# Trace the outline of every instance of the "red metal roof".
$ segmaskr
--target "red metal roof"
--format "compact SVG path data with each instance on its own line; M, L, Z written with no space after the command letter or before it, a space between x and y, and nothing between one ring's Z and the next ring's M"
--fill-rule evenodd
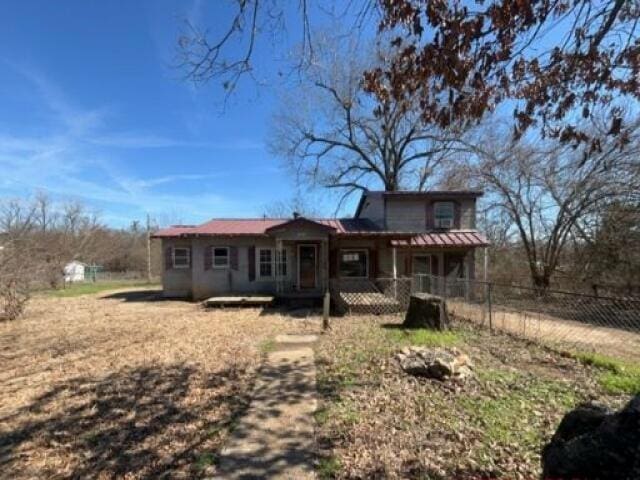
M282 223L266 229L266 233L271 233L278 230L293 228L303 228L311 226L311 227L320 229L324 231L336 231L335 227L326 224L323 220L319 219L311 219L299 216L287 221Z
M187 236L234 235L266 235L269 229L292 222L290 219L259 218L261 219L215 219L198 226L174 226L160 230L154 234L154 238L161 238ZM357 234L381 232L374 223L367 219L347 219L305 219L336 230L336 234Z
M153 238L174 237L178 237L184 234L192 231L197 226L174 225L166 228L161 229L152 235Z
M262 218L264 219L214 219L195 228L191 233L201 235L258 235L265 234L267 229L284 223L288 220L282 219Z
M451 231L447 232L429 233L418 234L411 238L410 242L403 240L392 240L391 243L394 246L440 247L475 247L488 246L489 244L486 238L481 234L475 231Z
M455 231L417 234L409 232L395 232L382 230L370 220L361 218L333 219L308 219L301 217L301 219L316 223L334 229L334 233L341 236L350 235L366 235L397 236L391 240L391 244L397 246L438 247L457 247L485 246L489 244L485 237L476 231ZM200 236L252 236L267 235L272 228L290 223L291 219L260 218L262 219L215 219L198 226L189 226L179 225L163 229L154 234L154 238L170 238ZM410 242L407 237L411 237Z

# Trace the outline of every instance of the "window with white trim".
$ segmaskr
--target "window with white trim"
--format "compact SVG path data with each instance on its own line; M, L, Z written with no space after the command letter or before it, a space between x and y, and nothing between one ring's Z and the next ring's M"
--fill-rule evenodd
M343 250L340 252L339 263L339 274L341 277L360 278L364 278L368 277L368 251L365 249L361 250Z
M172 252L173 268L190 268L190 249L188 248L174 247Z
M273 253L272 249L268 248L258 248L258 274L259 278L273 278Z
M434 212L435 228L452 228L454 224L454 202L436 202L434 205Z
M287 275L287 250L283 248L283 249L280 250L279 261L279 272L278 272L282 277L286 277Z
M224 269L229 267L229 247L212 247L212 265L214 269Z

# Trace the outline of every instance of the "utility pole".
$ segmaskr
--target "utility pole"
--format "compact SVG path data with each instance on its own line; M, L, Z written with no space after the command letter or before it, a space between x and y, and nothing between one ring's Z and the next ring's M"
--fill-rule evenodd
M151 284L151 223L149 214L147 213L146 217L147 249L147 282Z

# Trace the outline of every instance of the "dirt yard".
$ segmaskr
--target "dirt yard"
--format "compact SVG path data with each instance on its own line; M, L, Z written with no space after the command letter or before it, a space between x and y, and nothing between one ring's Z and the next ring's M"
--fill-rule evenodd
M408 478L476 480L480 479L531 480L539 478L541 449L553 433L564 413L584 401L594 400L615 407L627 402L630 395L607 392L599 381L602 371L528 342L502 334L493 335L468 323L457 324L454 330L441 333L423 329L407 330L400 328L400 318L347 317L336 321L330 334L322 336L317 350L318 380L322 406L317 414L321 477L348 479L375 478L401 479ZM402 371L394 355L407 345L454 347L469 355L474 365L475 377L463 383L447 383L411 376Z
M584 323L526 311L521 311L493 306L493 328L536 342L566 350L590 351L635 362L640 362L640 333L617 328L612 328ZM460 301L449 301L448 305L452 314L478 324L488 325L488 318L483 306Z
M159 301L155 292L139 290L64 298L40 296L31 302L26 317L15 322L0 324L0 478L14 479L29 478L190 478L214 474L217 454L230 428L245 408L262 352L267 350L274 334L317 331L316 321L284 316L277 313L262 314L260 310L204 310L197 304L175 301Z

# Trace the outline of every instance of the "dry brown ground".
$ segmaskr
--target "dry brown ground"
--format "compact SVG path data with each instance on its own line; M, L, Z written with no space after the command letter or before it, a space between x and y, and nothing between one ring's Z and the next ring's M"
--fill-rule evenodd
M543 344L552 345L568 350L589 351L594 351L600 354L637 362L640 361L640 334L618 328L611 328L558 318L553 316L523 311L509 310L494 306L493 313L493 328ZM476 323L487 325L488 321L482 306L463 302L449 301L449 307L453 314Z
M263 315L259 310L204 310L198 304L176 301L157 301L147 292L120 292L69 298L40 297L33 300L24 319L0 326L0 478L188 478L212 472L217 453L235 419L247 405L248 394L260 363L261 350L275 334L317 330L317 322L271 314Z

